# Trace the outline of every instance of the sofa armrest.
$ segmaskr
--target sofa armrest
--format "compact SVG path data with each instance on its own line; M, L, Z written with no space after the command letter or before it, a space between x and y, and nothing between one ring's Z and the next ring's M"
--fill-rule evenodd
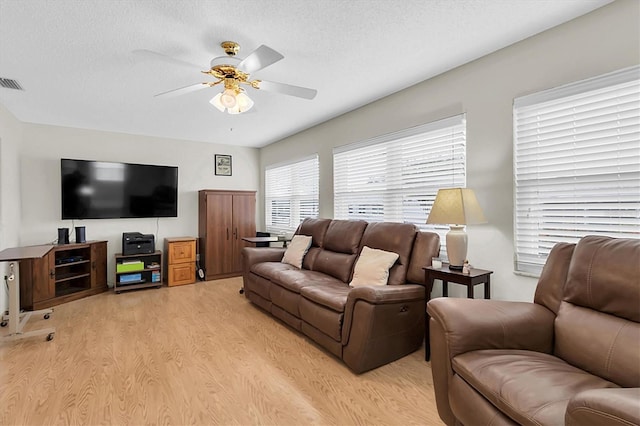
M450 361L457 355L471 351L483 349L522 349L550 353L552 349L555 313L542 306L532 303L503 301L450 298L443 297L434 299L428 302L427 311L431 317L429 321L431 360L431 364L437 408L441 419L448 425L453 425L457 422L449 404L449 385L454 375Z
M354 372L360 373L390 362L419 349L424 338L425 316L425 289L422 285L403 284L401 285L373 286L356 287L350 290L346 303L342 328L343 360Z
M425 287L420 285L405 284L403 285L364 286L353 288L349 293L345 312L350 309L349 304L352 307L357 300L363 300L373 304L396 303L400 301L417 300L425 300Z
M532 303L495 300L444 298L431 299L427 306L427 311L431 318L432 327L440 327L446 335L446 344L448 348L448 356L452 358L462 353L484 349L519 349L550 353L552 349L553 335L554 313L542 306Z
M281 247L262 247L258 248L254 247L246 247L242 249L242 254L243 270L248 271L253 264L265 262L280 262L284 255L286 249Z
M372 305L394 304L412 301L420 301L424 308L425 294L425 289L422 285L403 284L405 285L381 286L367 286L357 287L350 290L345 307L342 335L343 335L343 342L347 343L353 322L354 309L355 305L358 301L364 301Z
M565 417L565 424L569 426L604 424L609 425L635 425L640 424L640 388L607 388L605 389L594 389L581 392L576 395L569 401Z
M251 266L258 263L267 262L280 262L284 255L286 249L281 247L244 247L241 252L242 256L243 276L243 281L246 283L249 277Z

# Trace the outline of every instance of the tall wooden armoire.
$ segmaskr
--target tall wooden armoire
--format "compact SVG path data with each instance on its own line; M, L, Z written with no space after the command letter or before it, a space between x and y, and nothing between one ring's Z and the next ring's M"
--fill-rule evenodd
M205 276L208 280L238 276L242 274L242 265L241 252L243 247L251 245L242 240L242 237L254 237L256 232L255 217L256 191L199 190L199 243L200 265L205 271Z

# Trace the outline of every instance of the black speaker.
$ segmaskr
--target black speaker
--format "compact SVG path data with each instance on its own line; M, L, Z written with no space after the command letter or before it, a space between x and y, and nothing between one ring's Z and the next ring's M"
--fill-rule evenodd
M78 226L80 227L75 227L75 242L78 243L84 243L86 242L86 238L85 227L83 226Z
M67 228L58 228L58 244L68 244L69 242L69 229Z

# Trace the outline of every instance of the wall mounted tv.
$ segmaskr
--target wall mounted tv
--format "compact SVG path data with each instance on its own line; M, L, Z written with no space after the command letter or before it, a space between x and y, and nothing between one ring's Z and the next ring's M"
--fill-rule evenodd
M171 166L148 165L67 159L61 159L61 179L62 219L87 219L177 217L178 168Z

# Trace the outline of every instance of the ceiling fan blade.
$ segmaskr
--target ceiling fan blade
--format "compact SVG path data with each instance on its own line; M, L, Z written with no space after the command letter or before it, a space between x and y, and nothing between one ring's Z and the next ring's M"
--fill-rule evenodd
M209 87L211 86L207 83L198 83L180 88L179 88L164 92L154 95L154 97L173 97L181 95L202 89Z
M237 68L242 71L250 74L266 67L284 58L284 56L269 47L265 45L261 45L242 61L240 63Z
M138 49L131 52L131 53L138 57L147 59L158 60L178 65L191 67L194 68L202 69L202 66L198 65L185 61L175 58L169 56L161 53L149 50L143 49Z
M266 81L260 81L258 88L262 90L293 96L311 100L316 96L318 90L296 86L282 83Z

